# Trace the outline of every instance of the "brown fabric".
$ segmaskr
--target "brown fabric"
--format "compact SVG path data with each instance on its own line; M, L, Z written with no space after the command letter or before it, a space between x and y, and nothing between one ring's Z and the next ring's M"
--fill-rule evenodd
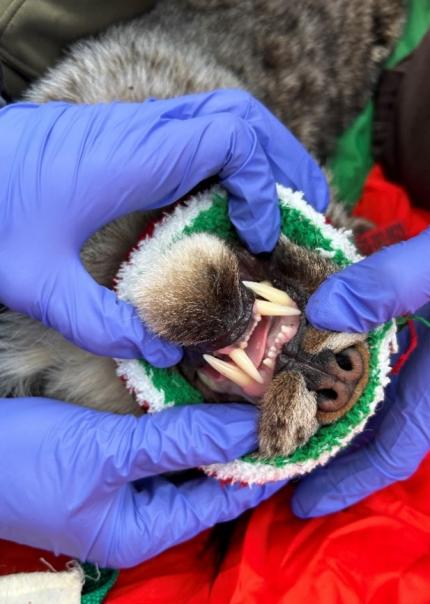
M0 62L3 66L5 90L10 97L18 98L31 81L39 76L51 65L57 61L64 49L79 38L100 32L113 23L135 17L143 13L154 4L154 0L59 0L0 0Z
M376 161L381 163L387 177L405 188L414 205L430 210L430 30L417 49L396 67L383 73L376 97L375 109L373 150Z

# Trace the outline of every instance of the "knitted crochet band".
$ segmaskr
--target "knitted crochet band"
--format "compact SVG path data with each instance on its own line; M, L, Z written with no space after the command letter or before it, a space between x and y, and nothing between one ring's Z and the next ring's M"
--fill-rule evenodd
M367 341L370 355L369 379L363 394L348 413L333 424L321 427L309 441L289 456L262 460L256 453L226 464L214 464L203 468L207 473L222 480L251 484L287 479L304 474L325 463L352 440L354 436L363 430L367 420L375 411L377 404L383 399L385 386L389 383L390 354L396 350L396 328L393 320L369 333ZM159 253L177 240L199 232L211 233L226 240L236 240L237 236L228 216L228 207L225 193L219 189L213 189L177 206L153 226L151 234L144 237L118 271L116 288L118 296L127 301L131 300L134 286L145 273L145 267L152 263ZM277 189L281 213L281 227L283 234L295 243L317 252L343 267L360 259L347 231L337 229L326 223L324 217L304 201L302 193L294 192L279 185ZM172 406L204 402L201 393L188 383L177 368L161 369L155 368L142 360L117 360L117 371L139 403L151 412L157 412Z

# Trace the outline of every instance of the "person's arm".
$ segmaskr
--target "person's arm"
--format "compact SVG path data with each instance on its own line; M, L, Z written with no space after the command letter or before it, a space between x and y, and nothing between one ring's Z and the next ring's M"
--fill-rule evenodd
M367 431L368 441L363 447L353 447L301 482L295 492L293 499L293 509L298 516L305 517L319 516L342 509L362 499L373 492L411 475L430 448L430 304L422 306L430 300L430 229L406 242L389 247L329 278L310 299L306 312L310 321L319 328L343 331L367 331L393 317L415 313L421 318L416 320L419 344L397 376L393 376L380 410ZM400 355L408 347L410 335L406 327L400 334Z

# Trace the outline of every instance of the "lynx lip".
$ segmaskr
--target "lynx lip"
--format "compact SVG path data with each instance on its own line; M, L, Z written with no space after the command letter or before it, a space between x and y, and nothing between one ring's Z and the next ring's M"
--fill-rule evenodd
M289 341L297 334L300 318L300 312L294 302L283 292L274 288L269 284L263 283L244 282L246 286L262 297L268 299L268 306L261 304L261 300L256 300L254 307L253 320L248 329L239 341L234 344L215 351L214 355L203 355L207 364L198 373L200 379L210 388L215 391L240 396L255 402L263 396L273 376L277 356L285 343ZM274 311L270 314L261 316L258 311L262 308ZM283 308L286 311L281 314Z

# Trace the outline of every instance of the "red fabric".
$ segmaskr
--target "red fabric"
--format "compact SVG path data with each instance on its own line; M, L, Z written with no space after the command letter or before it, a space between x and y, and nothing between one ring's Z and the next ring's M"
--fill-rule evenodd
M387 488L342 512L322 518L305 521L295 518L288 508L292 487L287 488L236 522L228 548L220 561L217 556L218 549L211 530L133 569L122 571L116 584L106 600L107 604L274 604L299 604L310 602L321 604L430 604L430 454L412 478ZM430 224L430 215L420 210L413 209L401 188L384 180L381 170L376 166L370 174L356 214L372 220L379 229L400 223L407 238L414 235ZM0 574L45 568L39 559L42 555L57 569L64 569L64 559L57 559L50 554L0 541Z
M208 532L137 567L122 571L116 584L106 600L107 604L286 604L314 603L320 604L430 604L430 455L413 477L389 487L347 510L327 517L305 521L295 518L289 510L290 488L284 490L236 523L230 547L220 565L216 567L215 548ZM47 569L38 559L42 555L58 570L64 569L64 561L46 553L0 541L0 567L1 573Z
M428 604L430 600L430 455L412 478L388 488L347 510L328 517L305 521L295 518L289 510L290 491L288 487L237 523L230 547L219 568L215 568L213 551L208 533L173 549L138 567L123 571L107 600L108 604L224 604L297 604L308 602L335 604L392 604L399 603Z
M372 222L378 227L388 227L392 225L401 225L406 239L416 235L430 224L430 213L412 206L406 192L398 185L385 180L381 166L375 165L370 172L365 184L362 196L354 210L352 215L366 218Z

